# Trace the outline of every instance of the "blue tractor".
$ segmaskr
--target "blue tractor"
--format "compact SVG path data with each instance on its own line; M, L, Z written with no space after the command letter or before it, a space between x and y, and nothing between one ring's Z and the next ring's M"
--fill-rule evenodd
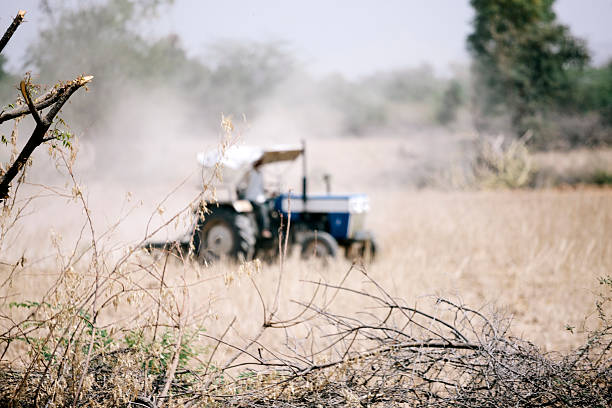
M190 239L191 247L200 261L208 262L220 259L250 260L254 258L273 260L279 254L279 242L287 243L288 251L299 246L302 258L318 257L325 258L336 257L342 248L346 257L352 260L361 257L372 261L376 252L376 245L373 234L365 228L365 219L369 209L369 198L364 194L308 194L305 150L303 146L278 146L265 149L247 146L233 146L222 152L199 153L198 160L204 172L223 168L223 184L217 188L218 196L216 203L206 203L198 213ZM278 191L267 192L263 201L270 230L262 231L261 223L256 215L257 204L246 199L242 182L254 166L261 167L276 163L293 161L302 157L302 191L298 194Z

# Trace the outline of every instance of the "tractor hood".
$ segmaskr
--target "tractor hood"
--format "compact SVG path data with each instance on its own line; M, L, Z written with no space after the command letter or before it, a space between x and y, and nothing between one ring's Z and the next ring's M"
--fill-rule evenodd
M267 148L263 148L252 146L243 146L232 146L224 151L219 150L215 151L198 153L197 158L198 162L205 168L213 168L218 164L227 169L238 170L248 167L252 167L258 160L262 165L282 161L293 161L303 153L303 149L301 146L289 145L278 145Z

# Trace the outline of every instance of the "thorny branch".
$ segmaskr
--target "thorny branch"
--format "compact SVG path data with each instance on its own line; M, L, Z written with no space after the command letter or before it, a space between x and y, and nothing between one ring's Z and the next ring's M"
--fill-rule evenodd
M379 294L374 294L347 286L310 282L319 291L336 290L352 297L352 304L363 304L362 311L345 316L345 310L335 311L329 301L318 307L313 301L299 302L303 308L315 316L307 323L322 332L309 352L301 352L288 340L284 351L267 352L267 359L260 354L249 361L251 343L241 353L243 358L227 369L240 367L256 374L256 379L237 379L232 386L233 393L227 393L228 387L211 386L201 398L214 398L220 406L291 407L329 406L359 404L363 406L387 406L394 403L422 407L563 406L608 406L612 401L610 378L612 371L612 326L609 321L602 329L592 334L584 348L564 356L544 353L531 343L511 337L507 331L509 323L494 313L492 320L483 313L446 299L433 299L432 310L409 306L391 296L377 282L371 281Z

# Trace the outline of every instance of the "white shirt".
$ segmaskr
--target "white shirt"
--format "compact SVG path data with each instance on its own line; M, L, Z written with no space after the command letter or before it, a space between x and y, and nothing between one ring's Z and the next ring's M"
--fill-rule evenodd
M258 169L254 168L248 173L248 184L245 191L245 199L255 202L260 203L265 202L264 187L263 175Z

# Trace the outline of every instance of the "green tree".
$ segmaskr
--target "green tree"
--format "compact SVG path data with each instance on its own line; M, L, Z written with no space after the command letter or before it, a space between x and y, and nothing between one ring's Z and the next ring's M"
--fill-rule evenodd
M612 127L612 60L602 67L590 67L581 72L575 72L577 88L575 93L570 100L566 101L567 104L575 107L579 112L584 113L595 111L598 112L603 123Z
M439 97L442 93L444 85L443 81L435 76L433 68L428 65L424 64L415 68L406 68L385 73L375 74L368 82L378 84L387 99L397 102L405 102L409 101L416 102L430 102Z
M164 84L170 87L188 88L192 86L191 79L202 66L187 58L176 37L172 36L149 42L131 28L143 22L143 10L149 10L150 4L158 2L154 0L110 0L103 2L85 2L77 7L67 7L54 4L47 16L47 20L37 41L28 48L26 56L28 65L33 66L43 80L48 81L53 78L74 76L82 72L96 72L97 87L93 91L96 97L76 108L80 117L86 120L93 113L98 116L108 102L116 99L123 95L126 84L146 86Z
M455 121L457 114L457 110L463 102L463 95L460 83L456 80L451 80L443 96L440 108L437 114L437 119L440 124L445 125L449 124Z
M295 60L281 43L240 43L221 41L210 46L208 54L201 58L188 56L178 36L172 34L158 39L148 39L138 31L138 27L149 25L158 5L172 3L172 0L105 0L101 1L85 1L77 6L68 7L58 4L51 8L40 36L27 52L28 62L45 79L74 75L76 69L96 73L96 89L92 90L94 97L72 109L78 114L71 123L91 128L97 124L104 126L107 109L113 110L114 101L119 101L126 93L134 90L145 91L169 89L181 95L186 105L197 106L200 113L194 119L216 127L221 112L255 116L259 101L290 75L295 66Z
M6 58L4 55L0 55L0 82L7 80L10 76L10 74L5 70L4 66L6 63Z
M19 82L19 77L8 71L5 67L7 60L4 55L0 55L0 100L3 101L13 99L16 93L16 89L15 84Z
M257 104L264 98L272 93L278 86L289 78L295 71L297 67L297 61L283 42L238 42L225 40L214 44L209 48L205 63L211 67L210 89L208 91L211 105L216 107L217 119L219 111L225 112L244 113L249 117L257 113Z
M508 112L512 126L519 134L534 126L534 120L540 118L553 108L557 108L560 101L573 92L573 83L568 72L573 69L581 69L590 59L584 42L571 36L568 27L558 23L552 7L555 0L471 0L471 4L475 11L475 17L473 22L474 32L467 38L468 48L474 59L475 86L477 117L485 119L476 125L482 127L486 124L486 117Z

